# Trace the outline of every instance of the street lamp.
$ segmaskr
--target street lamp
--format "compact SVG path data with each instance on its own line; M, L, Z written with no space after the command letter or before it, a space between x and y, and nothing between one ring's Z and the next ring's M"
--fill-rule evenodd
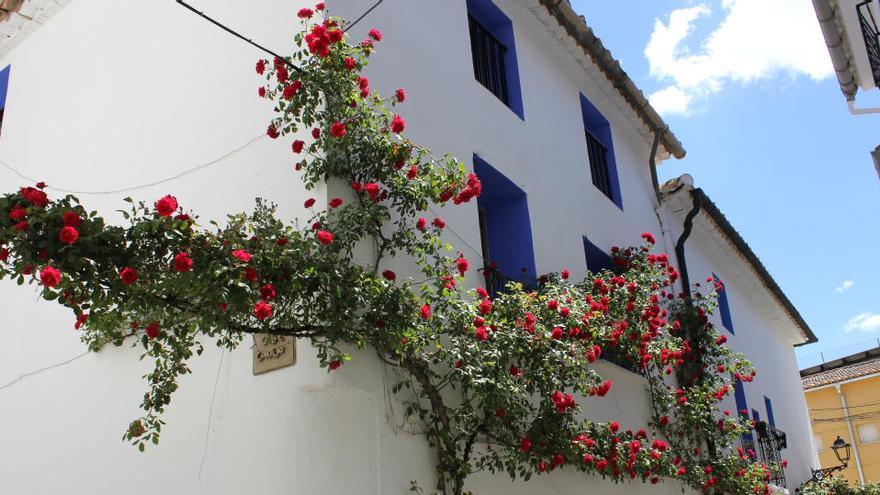
M837 471L841 471L847 467L850 459L851 451L851 445L839 436L832 444L831 448L840 463L840 465L822 469L813 470L813 480L820 481L826 477L825 476Z

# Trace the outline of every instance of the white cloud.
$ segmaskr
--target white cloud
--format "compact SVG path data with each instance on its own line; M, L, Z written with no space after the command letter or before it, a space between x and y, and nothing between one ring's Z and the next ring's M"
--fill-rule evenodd
M851 318L844 327L844 332L852 332L856 331L867 332L871 332L880 330L880 314L868 313L862 313Z
M846 280L839 286L835 288L835 292L838 293L843 293L847 291L853 287L855 283L854 281L850 280Z
M669 82L668 86L652 94L650 98L661 113L688 114L696 102L722 90L724 85L732 82L744 84L781 76L791 78L804 75L818 81L834 74L812 5L805 0L720 0L723 18L714 30L702 40L690 40L697 26L697 22L710 16L713 10L705 2L692 7L673 10L666 21L656 18L654 30L644 53L649 62L651 75L660 81ZM685 43L700 47L695 51L688 48Z

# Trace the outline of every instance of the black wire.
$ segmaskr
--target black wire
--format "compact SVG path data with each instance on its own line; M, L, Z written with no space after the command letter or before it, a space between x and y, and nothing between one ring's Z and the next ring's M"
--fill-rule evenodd
M285 62L290 67L297 71L301 71L300 68L286 61L284 57L273 51L257 43L214 19L190 5L183 0L176 0L177 3L206 20L223 30L261 50L266 53L271 55Z
M352 28L368 15L381 4L384 0L378 0L374 5L363 14L354 21L347 26L343 31L343 34Z

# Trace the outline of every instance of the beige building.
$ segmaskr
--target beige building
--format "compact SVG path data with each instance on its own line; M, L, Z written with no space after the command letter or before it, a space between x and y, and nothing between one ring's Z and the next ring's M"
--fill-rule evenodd
M880 347L800 371L811 422L813 436L816 467L825 469L841 465L831 446L838 437L850 445L850 457L847 467L839 471L850 483L863 482L880 482Z

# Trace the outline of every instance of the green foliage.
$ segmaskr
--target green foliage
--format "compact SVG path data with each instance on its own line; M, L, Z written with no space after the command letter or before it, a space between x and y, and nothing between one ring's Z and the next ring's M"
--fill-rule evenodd
M766 492L770 472L779 467L762 465L733 447L751 422L723 414L718 406L733 379L752 379L749 365L723 345L706 316L714 307L714 291L694 301L670 301L677 275L664 255L652 254L652 236L643 246L616 251L616 268L572 283L565 273L546 277L537 291L512 283L493 300L483 290L464 290L459 285L470 264L461 256L451 258L441 238L443 222L417 218L432 204L467 203L480 194L480 181L452 156L437 157L402 136L402 121L387 109L401 98L383 99L359 75L373 51L373 43L348 44L332 20L324 24L307 24L291 57L257 66L270 83L264 92L278 113L268 132L275 138L311 129L314 140L293 145L305 158L296 165L308 189L331 180L351 184L354 201L315 210L304 230L280 221L273 206L258 199L253 214L229 215L224 225L203 229L168 196L150 205L133 202L123 213L127 226L109 226L94 212L87 212L73 195L51 201L38 189L28 188L0 197L0 246L9 246L0 266L0 277L42 284L42 297L70 308L90 350L132 342L152 364L142 405L145 415L131 423L123 437L141 449L160 440L162 416L193 356L200 354L206 340L233 350L247 334L286 335L310 340L323 366L336 370L351 358L345 349L370 349L404 377L394 389L424 424L428 440L437 453L438 492L462 495L467 476L482 469L525 479L564 468L588 472L614 481L678 479L697 489L739 494ZM653 406L650 431L620 431L616 421L594 422L580 404L586 396L604 396L614 385L600 377L591 364L609 351L647 378ZM405 281L379 268L390 257L410 258L421 272ZM356 259L354 252L365 240L374 247L372 260ZM59 242L60 229L73 225L80 237L71 243ZM325 52L315 40L337 37Z
M855 486L848 484L845 478L839 477L827 477L820 481L809 481L799 488L800 495L880 495L880 484L876 483L859 484Z

